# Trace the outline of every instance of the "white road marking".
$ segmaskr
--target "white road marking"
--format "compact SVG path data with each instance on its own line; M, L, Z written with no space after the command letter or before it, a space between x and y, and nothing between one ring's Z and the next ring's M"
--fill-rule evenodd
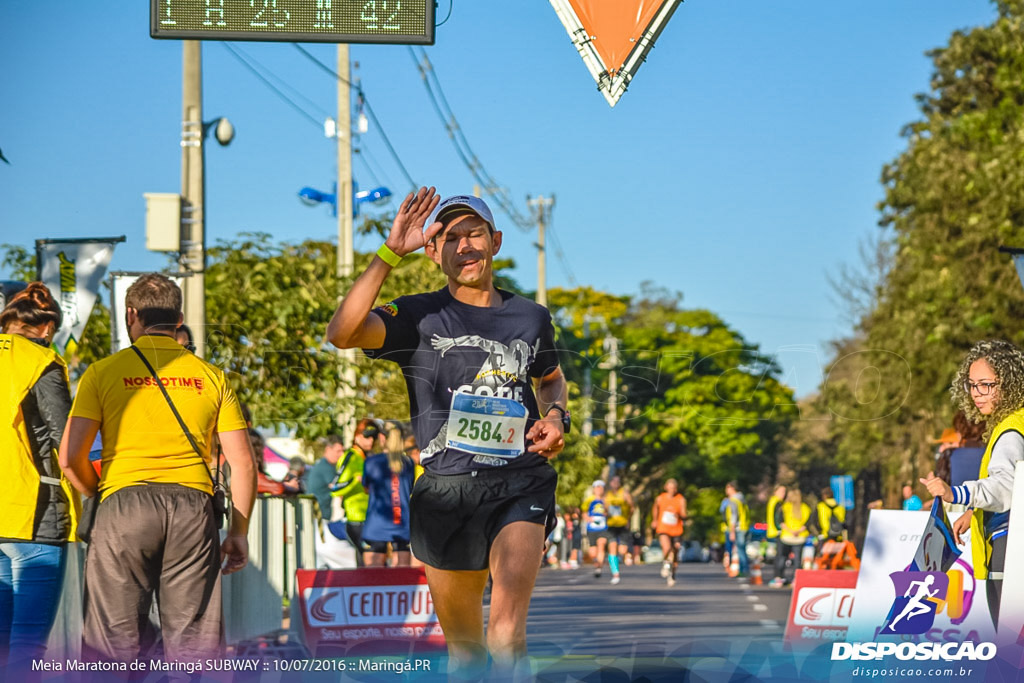
M759 603L753 605L754 612L755 611L761 612L768 611L768 607L766 605Z

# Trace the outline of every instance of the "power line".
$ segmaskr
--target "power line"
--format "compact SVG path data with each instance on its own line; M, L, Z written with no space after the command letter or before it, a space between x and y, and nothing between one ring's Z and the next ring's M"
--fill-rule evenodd
M355 155L359 158L363 165L369 172L370 176L374 179L374 184L382 184L389 187L393 184L381 165L372 152L364 143L360 142L353 150Z
M455 148L457 154L477 181L502 212L506 214L518 228L524 231L530 231L533 227L533 221L521 213L510 198L507 190L496 182L473 151L447 100L436 72L429 60L425 52L422 48L419 56L410 45L409 52L420 74L432 105Z
M238 52L232 46L225 42L220 43L247 69L283 100L303 116L314 124L319 129L323 130L323 123L304 109L265 77Z
M577 287L578 283L565 255L556 231L552 229L550 222L547 226L547 236L552 240L556 256L562 269L573 288Z
M270 69L239 47L234 48L250 62L263 70L268 76L272 78L283 88L288 90L320 112L326 117L332 117L333 114L319 103L306 96L289 83L288 81L278 76Z
M398 155L373 109L361 86L353 83L322 62L297 43L293 43L294 47L307 58L327 73L331 75L338 81L352 88L361 96L365 110L381 135L383 141L411 187L415 189L417 185L411 176Z

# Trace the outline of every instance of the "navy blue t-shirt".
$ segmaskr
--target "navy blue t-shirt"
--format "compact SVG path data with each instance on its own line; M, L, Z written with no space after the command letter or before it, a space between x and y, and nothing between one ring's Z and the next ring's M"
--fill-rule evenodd
M478 455L447 447L448 418L454 392L459 391L480 396L497 396L511 399L527 408L527 431L540 416L531 381L548 375L559 367L551 317L547 309L518 295L498 289L503 302L498 307L479 307L457 301L446 287L434 292L402 297L373 311L385 324L386 336L381 349L363 349L368 357L395 361L402 369L409 395L412 424L424 469L435 474L457 474L480 469L533 467L546 464L546 459L535 453L526 452L512 459Z

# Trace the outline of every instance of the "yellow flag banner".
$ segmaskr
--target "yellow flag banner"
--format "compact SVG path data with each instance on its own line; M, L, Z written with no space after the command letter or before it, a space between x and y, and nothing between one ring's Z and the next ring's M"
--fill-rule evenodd
M62 325L55 335L53 344L56 351L65 356L73 354L80 341L117 243L125 241L125 236L120 237L54 240L46 239L36 241L37 267L38 278L46 285L62 309L63 315Z

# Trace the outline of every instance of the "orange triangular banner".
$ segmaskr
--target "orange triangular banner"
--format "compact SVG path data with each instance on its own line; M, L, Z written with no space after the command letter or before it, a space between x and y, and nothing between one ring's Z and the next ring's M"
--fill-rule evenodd
M599 89L612 107L625 91L630 81L681 0L549 0L595 79Z

